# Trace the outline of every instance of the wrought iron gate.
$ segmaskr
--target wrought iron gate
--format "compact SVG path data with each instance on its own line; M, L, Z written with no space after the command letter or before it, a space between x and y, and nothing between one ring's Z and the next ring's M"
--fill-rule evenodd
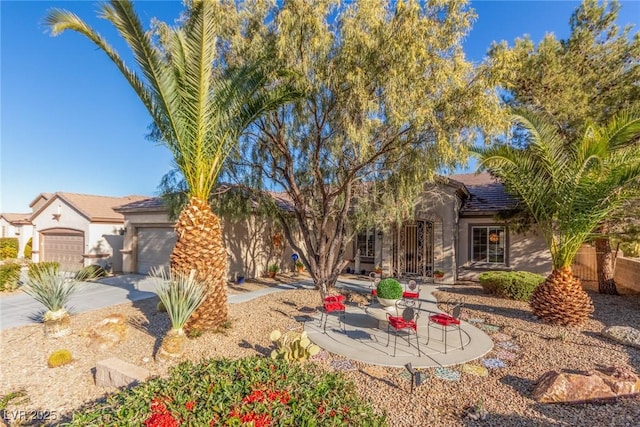
M404 223L396 234L396 239L394 251L394 268L396 275L400 277L408 275L412 275L426 277L431 276L433 269L433 225L430 221L417 220Z

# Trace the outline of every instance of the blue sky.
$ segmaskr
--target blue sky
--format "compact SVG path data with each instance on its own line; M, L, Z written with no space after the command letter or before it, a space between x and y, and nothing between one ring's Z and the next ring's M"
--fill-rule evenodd
M0 212L30 212L29 204L39 193L60 191L115 196L132 194L155 195L161 178L172 166L168 150L145 139L151 120L135 94L106 56L81 35L69 32L55 38L48 35L41 23L48 9L55 7L67 9L79 15L106 37L124 56L125 48L107 23L95 17L96 3L92 1L14 1L0 0ZM479 16L465 43L466 54L471 60L480 61L493 40L506 40L512 43L515 38L528 34L537 42L549 31L562 39L569 35L569 17L580 1L475 1L471 3ZM182 8L180 1L146 1L135 2L136 10L146 24L154 17L171 22ZM637 32L640 19L640 1L623 1L619 24L633 23Z

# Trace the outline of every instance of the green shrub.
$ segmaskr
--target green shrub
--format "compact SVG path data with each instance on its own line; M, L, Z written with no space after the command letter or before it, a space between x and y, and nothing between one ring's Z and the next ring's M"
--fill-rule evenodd
M14 259L18 257L18 251L19 245L18 238L12 238L4 237L0 239L0 259Z
M25 246L24 251L23 257L27 260L31 260L32 256L32 251L33 239L31 238L30 237Z
M395 279L391 278L387 278L380 281L377 286L377 297L385 299L398 299L402 298L403 290L401 284Z
M510 272L506 271L490 271L479 275L480 284L486 292L494 294L503 298L513 299L523 301L528 301L532 293L545 279L543 276L525 271Z
M11 291L17 289L19 282L21 271L21 264L11 262L6 264L0 265L0 291Z
M109 274L99 265L91 265L85 267L78 271L75 275L75 279L80 281L91 280L105 277Z
M172 369L168 377L152 379L132 388L120 391L108 397L105 402L96 403L83 412L75 412L69 426L106 425L170 425L203 426L214 425L245 426L387 426L385 416L375 415L370 405L358 397L354 385L338 372L323 373L315 364L290 364L285 361L254 357L236 360L208 360L195 365L191 361L184 362Z

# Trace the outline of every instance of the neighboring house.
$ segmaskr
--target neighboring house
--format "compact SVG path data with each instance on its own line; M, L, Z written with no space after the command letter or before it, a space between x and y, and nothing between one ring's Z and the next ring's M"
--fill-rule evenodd
M33 227L32 261L36 262L43 261L58 261L64 270L74 271L91 264L98 264L115 272L122 272L122 257L121 253L124 230L124 216L113 209L120 205L147 198L143 196L114 197L58 192L53 194L43 193L37 196L30 205L33 211L29 219Z
M116 211L125 216L125 232L123 248L123 272L147 274L154 268L169 266L170 256L176 241L175 221L171 220L161 198L152 198L117 207ZM223 236L229 259L229 279L234 280L239 276L250 278L261 276L265 273L268 265L275 263L284 269L292 268L291 251L286 245L275 222L271 220L264 220L254 216L243 218L222 218ZM284 203L279 203L280 207L285 207Z
M450 283L463 278L473 278L480 272L490 269L524 270L541 273L551 271L551 258L542 237L533 233L519 234L512 230L507 221L497 219L496 214L517 208L516 201L505 193L503 186L492 179L488 173L455 175L448 177L440 177L435 184L428 185L418 203L415 218L400 225L391 225L387 231L371 229L359 233L348 247L346 257L350 260L349 269L370 272L377 263L388 273L398 276L431 276L435 270L443 270L446 274L442 282ZM152 266L167 266L175 241L174 223L169 218L160 198L154 198L118 207L116 211L124 214L126 231L123 252L123 272L147 273ZM268 264L276 261L284 268L289 267L291 251L286 248L275 249L274 238L278 233L278 227L272 222L251 217L244 220L223 219L223 231L230 262L229 277L233 278L237 273L252 277L263 274ZM284 197L274 194L283 210L287 208Z
M31 214L27 213L0 213L0 237L18 238L18 258L24 258L24 250L28 241L32 236L33 227L29 219Z

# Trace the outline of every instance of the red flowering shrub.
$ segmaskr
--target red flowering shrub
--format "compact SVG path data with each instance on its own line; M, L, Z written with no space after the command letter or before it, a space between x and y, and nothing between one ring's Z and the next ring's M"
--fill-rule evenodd
M108 397L106 402L95 404L87 412L75 414L68 426L105 425L142 425L146 427L211 426L261 427L292 426L355 426L382 427L387 425L384 416L376 415L368 404L360 400L354 386L341 373L324 373L313 364L300 365L263 358L253 357L235 360L211 360L195 365L190 362L183 363L174 368L168 377L152 379L138 386L123 390Z

